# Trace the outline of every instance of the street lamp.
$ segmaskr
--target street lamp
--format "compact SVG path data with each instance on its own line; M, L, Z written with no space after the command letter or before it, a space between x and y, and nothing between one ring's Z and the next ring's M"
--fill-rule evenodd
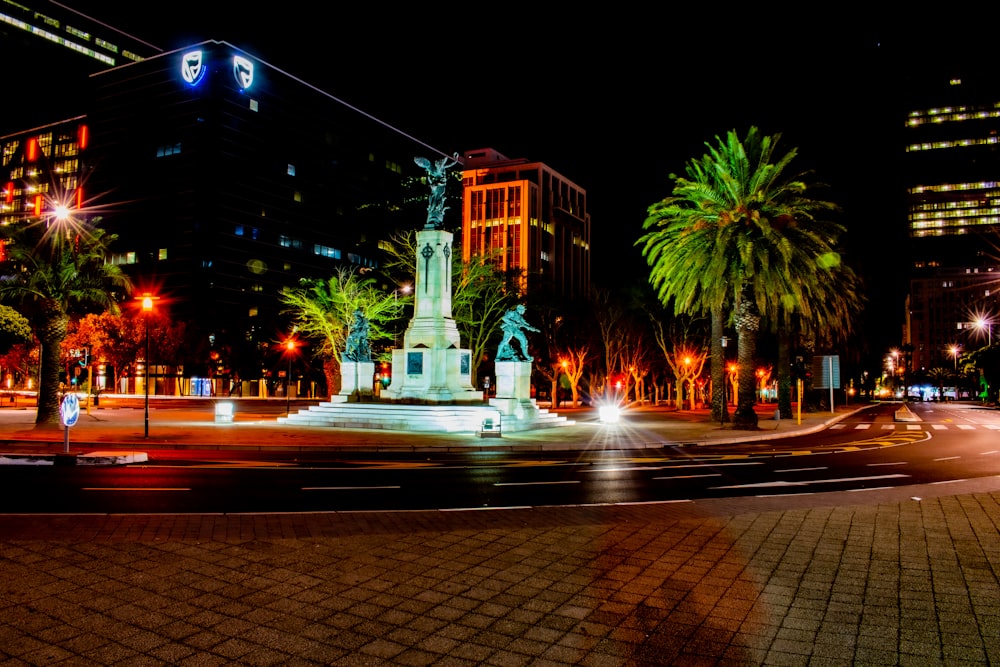
M147 292L140 297L135 297L135 299L141 301L142 309L144 314L145 332L145 338L144 391L145 395L144 402L144 437L148 438L149 432L149 378L150 356L149 318L152 311L154 302L158 298Z
M991 341L992 335L992 321L984 318L980 317L973 323L977 329L981 331L985 328L988 334L988 347L991 347L992 343Z
M292 369L292 358L296 348L296 343L295 339L291 338L286 341L285 346L287 351L288 363L285 392L286 394L286 416L290 416L290 381Z
M960 350L959 346L953 345L949 348L949 352L953 355L955 371L957 372L957 358L959 354Z

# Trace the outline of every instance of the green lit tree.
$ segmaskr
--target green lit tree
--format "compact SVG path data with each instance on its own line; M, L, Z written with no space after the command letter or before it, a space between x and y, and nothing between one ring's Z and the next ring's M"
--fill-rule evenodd
M40 366L36 421L36 427L56 427L60 425L59 396L62 361L60 351L71 315L103 310L118 311L118 303L132 291L131 282L118 266L107 262L108 244L116 238L85 222L66 220L47 225L35 224L23 226L7 246L10 271L0 279L0 300L16 303L29 320L40 345Z
M766 136L752 127L742 141L733 130L724 139L718 138L705 155L688 163L685 177L674 176L673 195L651 206L639 243L651 268L650 280L664 304L672 303L676 313L710 314L712 321L711 357L713 386L713 417L725 410L723 395L724 370L721 337L726 311L738 334L739 390L734 422L738 428L756 428L754 367L757 336L763 321L782 322L795 315L813 325L828 321L827 314L850 310L845 301L856 302L858 297L846 294L855 286L835 249L843 227L820 217L837 209L833 203L811 198L802 174L789 174L789 165L798 153L794 148L780 156L776 150L780 135ZM816 300L823 298L841 302L831 307Z
M11 307L0 304L0 354L5 354L17 345L25 345L34 341L30 321L19 312Z
M399 319L410 297L388 294L378 288L376 279L359 273L347 267L339 269L330 279L302 279L299 288L287 288L281 292L281 300L286 307L284 312L290 315L297 332L315 342L314 355L322 362L329 392L334 394L340 391L340 366L347 339L351 332L353 313L359 308L369 323L369 339L374 350L381 342L393 340L391 325Z

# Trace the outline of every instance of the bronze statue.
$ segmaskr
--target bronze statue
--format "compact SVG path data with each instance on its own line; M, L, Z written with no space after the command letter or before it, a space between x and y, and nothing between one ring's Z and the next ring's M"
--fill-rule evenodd
M369 338L370 328L369 322L360 309L356 309L353 314L353 319L347 339L344 357L344 361L361 362L371 362L371 350Z
M524 334L524 330L538 332L538 329L528 324L524 318L525 305L519 304L505 313L502 318L501 328L504 334L496 355L496 361L533 361L533 357L528 354L528 343ZM521 347L519 355L510 344L512 339L516 339Z
M454 157L444 157L432 163L428 158L418 157L414 158L415 163L426 170L428 184L432 190L428 200L427 217L424 229L442 229L444 225L445 204L445 199L447 180L447 170L459 162L458 153L454 153Z

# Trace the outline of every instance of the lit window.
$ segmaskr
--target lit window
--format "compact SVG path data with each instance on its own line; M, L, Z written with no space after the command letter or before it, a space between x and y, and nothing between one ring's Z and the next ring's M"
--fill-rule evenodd
M295 191L293 195L293 201L301 203L303 199L301 192L297 191Z
M168 252L167 248L160 248L158 252L158 259L161 261L166 260L168 257Z
M244 226L240 224L236 224L234 231L235 236L244 236Z
M296 170L295 165L291 164L288 164L287 167L286 173L290 176L295 176L296 174Z

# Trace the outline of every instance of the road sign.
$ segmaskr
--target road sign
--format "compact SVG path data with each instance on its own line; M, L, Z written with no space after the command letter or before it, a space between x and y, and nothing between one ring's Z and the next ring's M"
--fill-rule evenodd
M74 393L69 393L64 396L60 406L60 413L62 422L65 427L70 427L76 424L80 413L78 396Z
M814 389L839 389L841 385L839 355L830 355L828 356L817 356L813 357L813 382L812 384Z

